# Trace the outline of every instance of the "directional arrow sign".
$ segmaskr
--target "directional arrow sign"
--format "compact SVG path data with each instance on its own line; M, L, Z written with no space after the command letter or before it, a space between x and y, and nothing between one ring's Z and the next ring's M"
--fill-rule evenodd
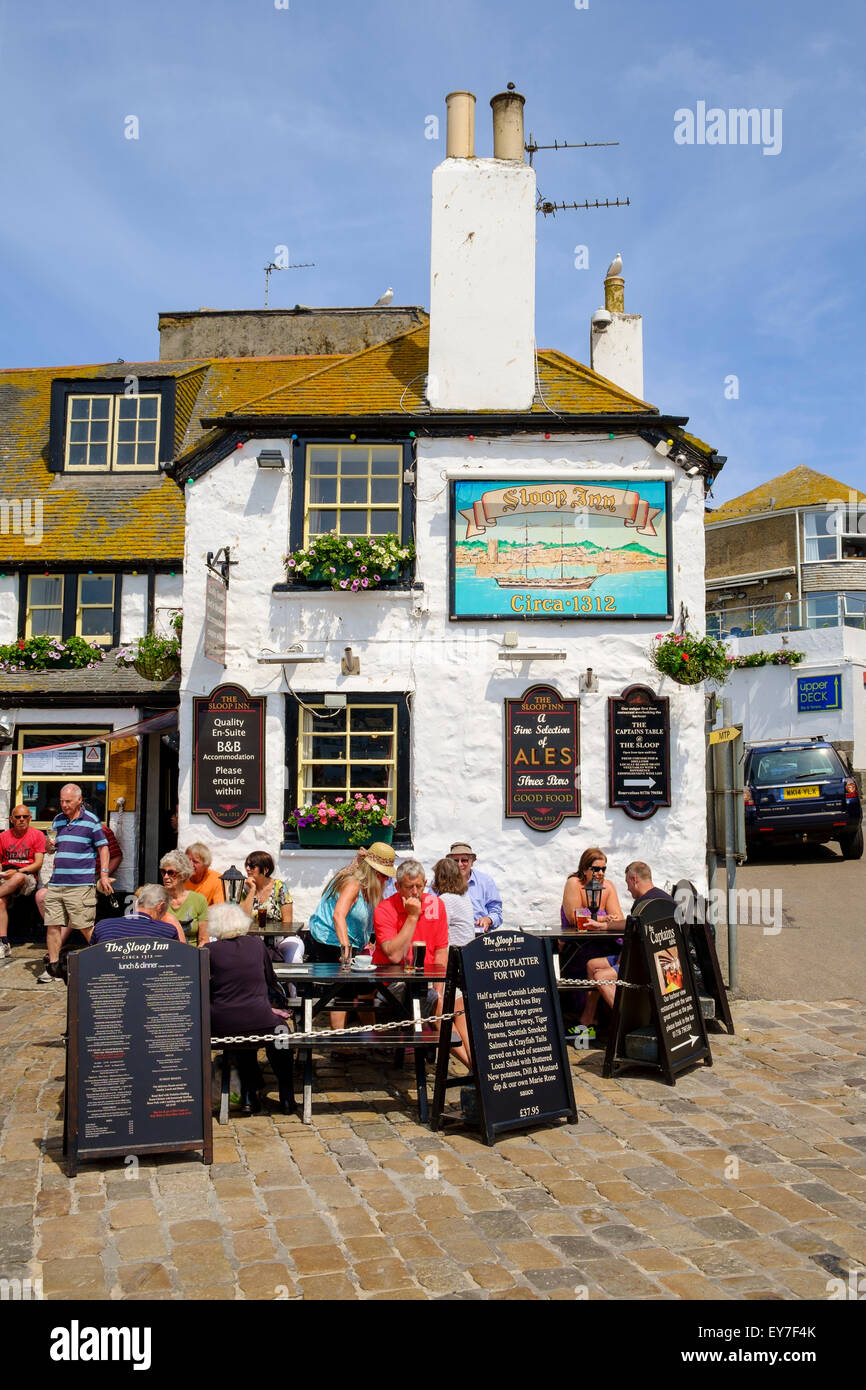
M698 1035L690 1035L688 1039L672 1048L671 1047L671 1052L675 1052L681 1048L694 1045L699 1039Z
M623 778L623 785L634 787L652 787L656 785L656 779L650 777L645 778Z

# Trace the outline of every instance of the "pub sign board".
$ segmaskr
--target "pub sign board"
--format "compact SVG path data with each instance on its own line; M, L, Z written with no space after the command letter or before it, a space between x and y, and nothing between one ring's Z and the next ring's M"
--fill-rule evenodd
M598 620L649 618L669 619L672 615L672 570L670 550L670 483L639 478L543 479L518 482L489 478L456 480L451 483L450 560L450 617L454 620L519 616L536 620Z
M225 667L226 645L227 590L225 582L216 575L209 573L206 578L206 593L204 643L204 653L206 658Z
M608 747L609 779L609 806L622 808L633 819L648 819L658 808L671 806L669 699L655 695L648 686L634 685L627 688L621 696L608 699L609 728Z
M670 1084L674 1084L678 1074L702 1061L712 1066L712 1059L685 932L675 916L675 903L656 899L644 904L644 913L628 917L618 978L641 988L617 990L603 1074L611 1077L621 1065L647 1065L661 1072ZM651 1025L658 1040L658 1062L640 1063L624 1056L625 1038L629 1032L646 1023Z
M193 747L192 814L207 814L216 825L231 828L239 825L251 814L263 814L265 810L265 760L264 751L265 701L264 697L251 697L240 685L226 684L218 687L208 696L194 698Z
M527 825L538 831L553 831L566 816L576 817L581 814L579 779L579 701L564 700L553 686L539 684L530 688L520 698L505 700L505 817L523 818Z
M212 1162L211 1068L208 953L178 942L130 937L87 948L70 956L67 1007L67 1059L64 1146L71 1177L81 1159L201 1148L204 1163Z
M560 1118L576 1121L577 1111L553 965L552 942L524 934L521 930L500 928L484 933L466 946L450 950L443 1013L452 1012L457 986L462 992L483 1133L487 1144L492 1144L498 1133L549 1123ZM433 1129L439 1128L447 1073L451 1026L449 1021L442 1026L432 1118Z

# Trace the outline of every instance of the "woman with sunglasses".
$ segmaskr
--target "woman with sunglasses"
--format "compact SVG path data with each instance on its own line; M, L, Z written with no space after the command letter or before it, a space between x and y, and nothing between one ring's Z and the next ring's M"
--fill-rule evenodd
M203 895L187 888L186 883L193 870L193 866L184 852L176 850L163 855L159 865L161 881L169 896L169 910L180 923L188 944L202 946L208 942L207 923L208 902Z
M625 920L614 885L605 876L607 857L599 847L589 847L581 856L577 871L569 876L566 882L561 909L562 925L568 927L575 925L577 911L590 909L588 889L591 884L601 884L602 891L598 911L614 924ZM569 1030L569 1036L579 1039L583 1043L595 1037L594 1023L600 994L612 1008L619 955L603 956L589 956L590 947L576 951L569 964L568 973L580 978L590 978L598 987L587 990L584 1001L584 1006L577 1025Z

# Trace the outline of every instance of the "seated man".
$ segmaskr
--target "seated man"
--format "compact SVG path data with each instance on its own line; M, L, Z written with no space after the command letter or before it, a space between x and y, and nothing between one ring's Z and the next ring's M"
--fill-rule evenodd
M129 938L178 940L185 943L183 931L179 924L162 920L168 908L168 894L161 885L145 884L137 894L137 910L133 915L101 919L95 926L90 937L91 946Z
M0 834L0 960L12 953L7 939L8 927L8 906L15 895L28 896L35 891L39 871L42 865L46 844L44 834L31 826L31 813L25 805L18 805L13 808L10 818L10 828Z
M626 885L633 898L631 911L633 915L640 915L640 910L643 903L654 900L661 900L669 904L673 910L675 903L672 896L653 884L650 867L643 861L634 861L625 868L625 877Z
M455 842L450 846L449 857L457 861L465 881L475 917L476 934L480 934L494 927L502 926L503 917L501 896L492 877L474 868L476 857L470 845L464 842Z
M400 965L409 956L412 943L425 943L425 967L446 968L448 957L448 922L445 907L436 895L425 892L425 872L420 863L412 858L401 862L396 871L396 892L379 903L374 912L375 951L372 958L377 965ZM423 1012L427 1015L441 1013L444 984L437 982L431 985ZM460 1049L455 1049L455 1055L468 1066L467 1040L463 1016L454 1021L462 1042Z

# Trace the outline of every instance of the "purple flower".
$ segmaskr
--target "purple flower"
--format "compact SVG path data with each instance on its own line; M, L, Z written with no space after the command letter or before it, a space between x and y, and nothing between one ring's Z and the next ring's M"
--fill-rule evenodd
M346 579L340 580L340 588L344 590L347 586L349 581Z
M363 564L360 568L360 572L364 575L367 571L367 566Z
M377 574L374 574L373 578L376 583L380 582L381 576Z
M359 587L359 582L356 578L352 582L351 587L352 591L356 591Z
M368 587L369 583L368 579L365 577L361 582L361 587L365 587L364 588Z

